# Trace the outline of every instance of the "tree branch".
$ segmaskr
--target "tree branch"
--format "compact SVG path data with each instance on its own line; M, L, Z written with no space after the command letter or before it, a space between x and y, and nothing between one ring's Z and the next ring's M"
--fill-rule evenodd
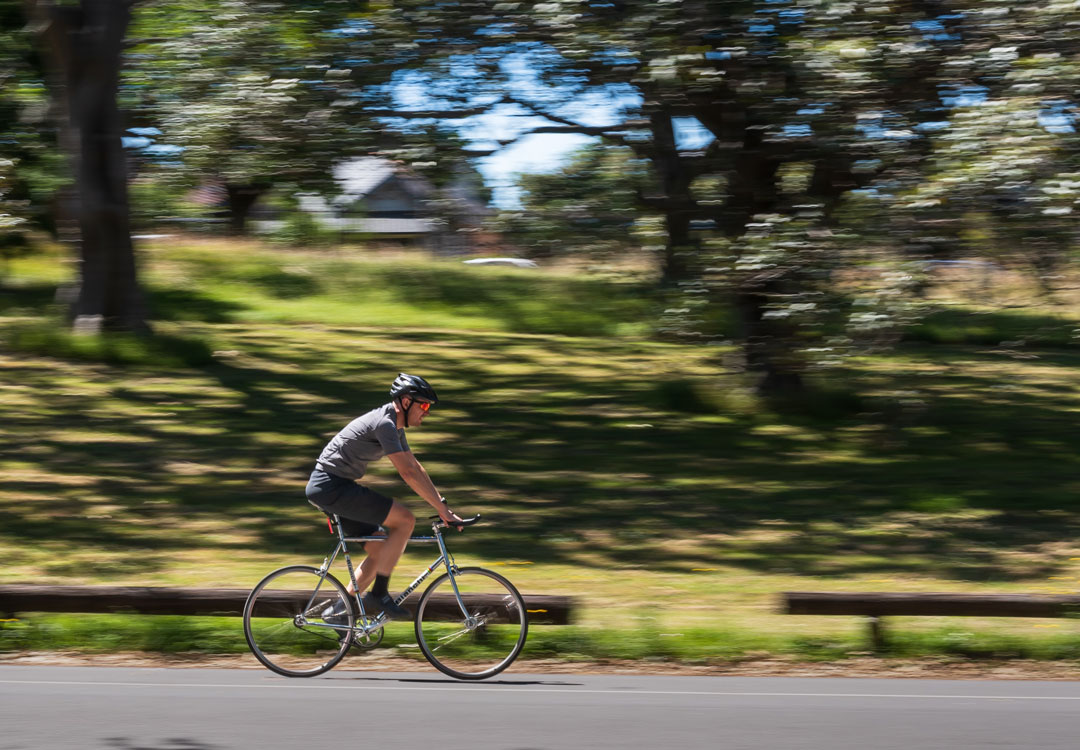
M591 134L599 135L604 132L647 127L649 126L649 120L644 118L625 121L616 125L599 127L589 126L584 126L568 118L542 110L532 103L506 94L504 102L516 104L526 109L531 113L543 118L570 128L584 129L597 132Z
M487 113L493 107L506 102L508 98L504 97L495 101L465 109L435 110L407 110L385 109L365 109L361 110L364 114L374 117L392 117L406 119L443 119L447 120L462 119Z

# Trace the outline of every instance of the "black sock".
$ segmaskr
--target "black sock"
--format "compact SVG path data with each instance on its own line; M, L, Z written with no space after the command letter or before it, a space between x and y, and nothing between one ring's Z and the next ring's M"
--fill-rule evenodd
M381 598L388 595L388 589L389 575L385 575L377 574L373 585L371 589L371 594L377 598Z

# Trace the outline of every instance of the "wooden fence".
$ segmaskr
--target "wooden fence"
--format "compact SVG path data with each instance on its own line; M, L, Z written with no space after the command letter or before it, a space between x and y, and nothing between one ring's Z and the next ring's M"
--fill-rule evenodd
M124 613L162 615L207 615L240 616L249 593L248 589L215 589L115 586L68 586L16 584L0 586L0 618L30 612L103 613ZM556 595L523 595L530 624L570 625L574 602L572 597ZM450 618L460 613L452 594L436 594L429 605L438 616ZM414 592L402 605L414 613L420 594Z
M884 648L884 631L882 618L888 616L955 616L1047 618L1080 617L1080 595L961 594L957 593L870 593L788 592L783 595L783 610L786 614L805 615L860 615L869 618L870 635L876 650Z

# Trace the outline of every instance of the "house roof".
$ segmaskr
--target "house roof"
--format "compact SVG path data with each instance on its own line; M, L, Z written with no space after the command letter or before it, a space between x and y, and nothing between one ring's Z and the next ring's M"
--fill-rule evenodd
M333 201L338 204L355 202L370 194L390 179L397 177L405 189L417 197L424 197L431 190L419 180L400 173L397 165L389 160L378 157L360 157L339 163L333 167L333 175L342 192Z

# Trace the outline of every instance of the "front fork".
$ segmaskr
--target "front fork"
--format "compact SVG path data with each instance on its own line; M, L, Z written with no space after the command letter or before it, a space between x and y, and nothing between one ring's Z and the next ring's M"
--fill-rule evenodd
M447 548L441 534L435 529L435 535L443 558L446 562L447 571L453 592L458 605L465 619L464 623L465 627L471 630L482 624L480 619L470 614L463 600L457 585L456 576L459 570L454 559Z

